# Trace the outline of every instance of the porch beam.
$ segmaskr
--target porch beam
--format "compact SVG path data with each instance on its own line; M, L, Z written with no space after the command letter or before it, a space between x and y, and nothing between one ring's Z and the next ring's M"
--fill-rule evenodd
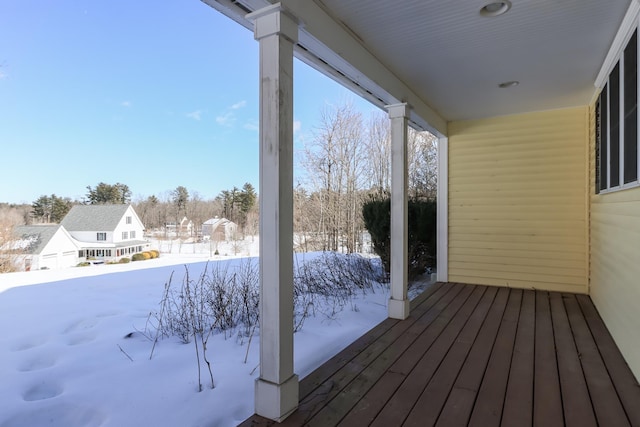
M256 380L255 395L255 410L258 415L280 422L297 409L299 388L293 365L293 46L298 40L298 21L278 3L247 15L247 19L254 20L254 38L259 41L260 71L259 176L260 214L260 377Z
M390 248L391 288L391 295L388 306L389 318L400 319L405 319L409 316L410 304L408 297L408 201L407 193L408 187L408 161L407 144L408 122L410 111L408 104L401 103L387 106L391 125L391 240Z
M439 137L447 134L447 121L424 100L417 95L383 63L369 51L357 37L333 17L320 5L313 1L282 0L282 4L300 21L299 42L294 46L294 55L305 63L366 99L383 110L386 105L402 102L407 102L412 106L410 120L411 126L419 130L427 130ZM269 5L269 0L200 0L247 28L252 28L252 22L245 17L245 10L257 10Z
M312 53L345 75L349 79L337 79L343 84L353 89L357 85L365 88L374 94L379 100L389 104L405 102L412 106L410 113L411 122L421 129L430 131L438 136L446 135L447 129L446 120L420 97L373 54L343 24L336 21L328 12L315 1L281 0L283 4L302 22L300 40L306 50ZM335 79L337 77L327 70L327 65L314 61L304 60L315 68ZM383 108L380 102L371 101Z

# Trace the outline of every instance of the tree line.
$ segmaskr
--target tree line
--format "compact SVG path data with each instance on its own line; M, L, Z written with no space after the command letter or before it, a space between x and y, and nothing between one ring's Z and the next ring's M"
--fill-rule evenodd
M376 113L366 118L348 102L325 107L311 138L296 159L296 182L293 190L294 202L294 229L297 250L328 250L354 252L361 250L364 227L362 212L363 203L372 199L382 199L389 196L391 184L391 148L389 119L385 114ZM131 203L148 231L161 230L169 222L179 223L186 216L198 229L204 221L216 216L224 217L238 224L242 234L256 235L259 227L258 202L259 195L250 183L222 191L214 199L204 200L196 191L180 186L164 193L133 200L130 188L122 183L110 184L101 182L94 186L86 186L87 192L81 201L54 195L42 195L28 207L23 206L10 218L15 224L48 223L59 223L74 204L96 204ZM432 134L408 130L408 161L409 197L419 200L435 199L437 184L437 140ZM0 209L0 221L4 217Z
M30 205L27 213L22 206L21 214L11 216L15 225L32 224L59 223L75 204L132 204L148 231L162 230L168 222L179 223L184 216L195 223L197 233L202 223L215 216L224 217L238 224L242 232L257 233L257 193L251 183L245 183L241 189L234 187L230 190L223 190L214 200L205 200L195 191L190 192L186 187L182 186L158 196L152 195L147 198L133 201L131 189L123 183L110 184L101 182L94 187L88 185L86 196L81 200L73 200L67 197L60 197L54 194L41 196Z

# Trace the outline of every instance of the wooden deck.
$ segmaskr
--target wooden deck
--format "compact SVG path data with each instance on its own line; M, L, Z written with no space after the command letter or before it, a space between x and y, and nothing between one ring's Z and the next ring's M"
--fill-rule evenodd
M539 291L455 284L437 283L412 302L412 315L404 321L387 319L300 381L300 408L283 422L282 426L365 426L545 426L640 426L640 388L588 296ZM240 426L268 426L276 423L254 415Z

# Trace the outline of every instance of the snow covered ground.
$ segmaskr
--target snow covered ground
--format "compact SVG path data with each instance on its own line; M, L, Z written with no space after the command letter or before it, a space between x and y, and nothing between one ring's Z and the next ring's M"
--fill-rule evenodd
M258 375L259 338L255 337L249 347L221 334L210 339L208 354L213 364L214 390L207 386L208 374L203 368L203 392L198 392L198 368L193 344L183 344L176 337L159 341L150 360L152 342L143 334L150 311L158 310L165 284L173 271L174 279L183 277L186 263L191 274L196 274L209 258L235 266L242 260L221 256L212 258L206 244L189 246L173 244L170 253L162 253L160 258L128 264L98 266L0 275L0 427L51 426L68 427L125 426L235 426L253 413L254 382ZM388 292L379 288L376 292L357 297L355 310L347 308L331 319L323 316L307 319L302 330L295 334L295 372L303 377L387 316ZM247 243L237 255L257 255L257 239ZM218 248L231 256L231 247Z

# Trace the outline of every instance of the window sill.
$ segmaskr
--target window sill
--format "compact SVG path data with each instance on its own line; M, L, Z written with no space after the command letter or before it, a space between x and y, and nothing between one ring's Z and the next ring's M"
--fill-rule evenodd
M636 182L631 182L623 185L611 188L605 190L601 190L598 194L602 195L607 194L613 193L629 189L636 188L640 187L640 181L634 181Z

